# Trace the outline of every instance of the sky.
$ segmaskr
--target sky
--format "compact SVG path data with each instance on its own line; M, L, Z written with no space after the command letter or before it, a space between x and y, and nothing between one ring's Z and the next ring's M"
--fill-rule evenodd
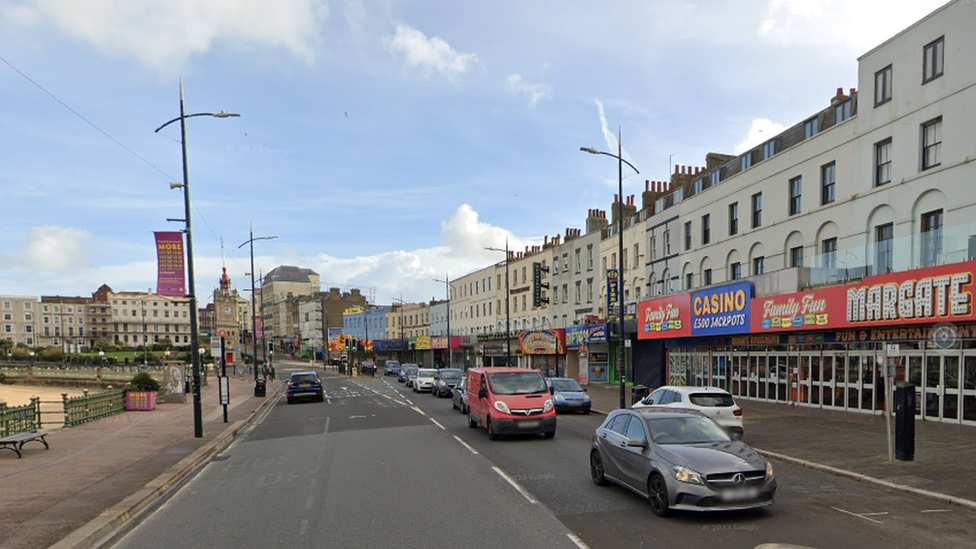
M104 283L116 291L156 291L155 231L182 230L183 192L168 185L183 180L179 123L153 131L179 115L180 80L185 88L186 113L234 112L239 118L194 117L185 121L196 289L201 305L210 301L224 265L238 290L250 287L249 236L277 238L254 241L255 270L263 274L282 264L309 268L320 275L322 288L359 288L379 304L444 298L444 277L455 279L504 259L489 246L522 250L570 228L583 228L588 209L610 210L618 185L616 160L579 152L583 146L616 153L619 129L624 157L641 172L624 175L624 195L640 197L645 181L667 180L673 165L703 166L707 152L737 154L828 106L837 88L857 88L857 58L944 4L945 0L714 0L522 1L425 0L0 0L0 296L89 296Z

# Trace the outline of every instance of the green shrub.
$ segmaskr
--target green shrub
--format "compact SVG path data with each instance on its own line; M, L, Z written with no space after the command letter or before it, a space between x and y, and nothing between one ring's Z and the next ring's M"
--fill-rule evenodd
M139 372L131 379L128 386L126 386L125 391L154 391L158 392L160 389L160 383L152 377L148 372Z

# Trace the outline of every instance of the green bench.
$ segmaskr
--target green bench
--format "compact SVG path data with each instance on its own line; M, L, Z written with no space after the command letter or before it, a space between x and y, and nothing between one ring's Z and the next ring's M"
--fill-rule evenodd
M44 444L46 450L50 448L45 438L48 433L44 431L31 432L19 433L5 437L0 438L0 449L7 449L15 452L18 458L22 458L22 448L27 442L36 441Z

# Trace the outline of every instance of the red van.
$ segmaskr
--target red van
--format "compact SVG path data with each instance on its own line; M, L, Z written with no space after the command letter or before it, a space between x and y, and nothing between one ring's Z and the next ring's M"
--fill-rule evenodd
M467 371L468 424L471 429L480 425L486 428L490 439L495 440L498 435L543 433L547 439L554 437L556 430L556 414L550 392L541 371L511 367L489 367L485 368L472 368Z

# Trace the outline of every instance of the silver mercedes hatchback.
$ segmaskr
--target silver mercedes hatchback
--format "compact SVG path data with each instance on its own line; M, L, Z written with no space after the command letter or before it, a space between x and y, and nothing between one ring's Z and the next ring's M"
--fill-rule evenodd
M655 514L662 517L672 510L710 511L751 509L773 505L776 483L771 464L749 446L739 440L732 440L727 432L712 420L695 410L650 407L637 410L622 409L611 413L595 432L590 453L590 471L592 480L600 486L612 481L648 499Z

